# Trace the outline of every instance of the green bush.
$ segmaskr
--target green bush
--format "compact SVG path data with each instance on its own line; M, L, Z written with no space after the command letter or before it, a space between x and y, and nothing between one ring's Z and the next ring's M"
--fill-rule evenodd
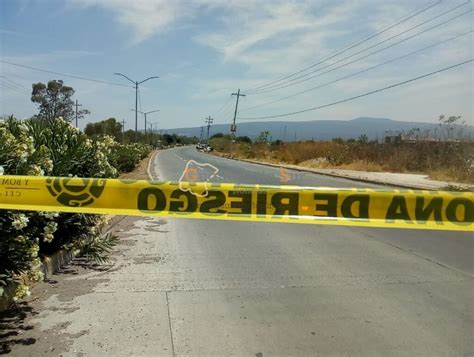
M109 178L117 177L118 171L109 161L115 142L107 137L93 141L61 118L52 121L42 120L34 120L20 121L10 118L5 121L0 121L0 163L5 175L66 176ZM0 296L2 292L2 286L15 279L22 273L26 273L30 280L41 280L41 275L36 268L40 263L41 257L64 247L71 249L82 249L89 242L97 245L102 236L100 231L105 222L104 216L95 215L55 213L49 212L25 212L0 210ZM20 283L17 293L18 299L28 293L28 288Z
M130 172L137 166L139 162L147 156L151 150L150 145L136 143L128 144L113 143L109 156L109 161L116 167L119 172Z

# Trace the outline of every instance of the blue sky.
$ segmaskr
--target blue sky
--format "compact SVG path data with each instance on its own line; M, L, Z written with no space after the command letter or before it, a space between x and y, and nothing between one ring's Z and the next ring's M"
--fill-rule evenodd
M217 123L231 123L234 100L229 96L239 88L244 91L295 72L361 40L374 33L431 4L436 5L405 22L340 55L313 68L319 76L294 85L260 94L250 92L242 99L238 118L252 118L290 112L336 101L398 82L473 58L473 41L472 32L473 16L471 12L432 30L416 35L422 31L472 9L473 1L391 40L395 36L466 1L426 1L364 0L334 1L226 0L2 0L0 4L0 60L123 84L128 82L112 73L121 72L134 79L140 80L158 74L160 79L146 82L140 88L140 102L142 111L161 109L149 118L161 128L167 128L203 125L206 116L212 115ZM386 117L406 121L435 122L440 114L460 115L472 125L473 67L472 63L414 83L361 99L322 109L275 120L351 119L360 116ZM132 128L134 121L134 90L129 88L78 80L0 63L0 114L12 114L20 118L29 117L38 111L30 99L31 83L61 78L76 90L75 97L92 112L81 124L113 117L126 120L126 128ZM249 108L301 92L461 34L465 35L408 57L293 98L253 109ZM322 73L321 66L331 69L339 59L343 64L415 34L411 39L326 74ZM360 55L342 59L360 51Z

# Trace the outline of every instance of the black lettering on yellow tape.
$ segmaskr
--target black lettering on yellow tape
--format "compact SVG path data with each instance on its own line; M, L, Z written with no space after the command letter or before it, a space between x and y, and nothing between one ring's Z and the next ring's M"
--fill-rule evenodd
M473 192L449 192L401 190L343 189L288 186L246 185L210 183L162 182L138 180L133 181L109 179L13 176L3 176L0 180L0 209L55 211L86 213L186 217L191 218L251 221L383 227L472 231L474 218Z

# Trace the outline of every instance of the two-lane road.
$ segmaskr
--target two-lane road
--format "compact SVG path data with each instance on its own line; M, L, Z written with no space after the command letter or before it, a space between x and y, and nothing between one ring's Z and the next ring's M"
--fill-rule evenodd
M250 223L169 218L165 220L165 236L160 243L166 257L157 268L154 289L166 291L173 354L218 355L305 355L324 354L379 355L383 354L428 355L467 355L473 353L473 236L467 233L333 227L318 225L291 225L275 223ZM300 172L282 172L276 168L224 159L200 153L190 146L160 152L152 166L154 178L162 180L178 180L189 160L211 164L220 170L213 180L219 182L280 184L289 178L289 184L337 187L368 187L365 183Z

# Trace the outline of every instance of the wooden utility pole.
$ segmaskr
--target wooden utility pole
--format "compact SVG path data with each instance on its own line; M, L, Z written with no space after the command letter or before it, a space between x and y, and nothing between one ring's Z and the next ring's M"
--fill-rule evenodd
M232 93L232 96L236 95L236 102L234 115L233 122L231 126L231 134L234 140L235 137L236 127L236 117L238 109L239 99L241 96L245 97L245 95L240 93L240 89L238 89L237 93Z
M204 126L201 126L201 129L199 142L201 142L203 138L204 130Z
M206 119L207 129L207 143L209 143L209 137L210 127L213 122L213 117L212 119L209 115Z

